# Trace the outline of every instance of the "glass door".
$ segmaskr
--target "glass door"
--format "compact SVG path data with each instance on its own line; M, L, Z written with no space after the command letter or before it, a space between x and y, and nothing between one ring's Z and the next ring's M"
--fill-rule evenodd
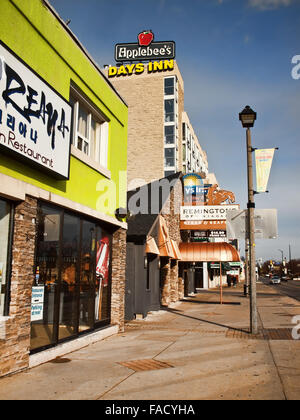
M60 231L62 216L62 212L59 210L46 205L43 205L38 208L37 229L36 262L34 283L32 286L32 300L31 323L31 350L50 346L56 342L55 316L56 311L59 286L60 271L59 267L60 255Z
M64 212L63 225L62 248L61 271L61 275L59 305L58 338L59 341L63 340L77 334L77 327L78 307L77 303L78 289L78 268L79 256L80 234L80 218Z
M93 328L95 321L95 285L96 269L95 265L96 249L96 224L84 220L82 223L82 234L81 249L80 270L79 297L79 333Z

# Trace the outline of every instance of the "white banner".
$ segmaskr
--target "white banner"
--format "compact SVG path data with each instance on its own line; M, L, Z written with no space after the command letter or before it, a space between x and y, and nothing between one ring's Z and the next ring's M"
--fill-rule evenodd
M256 171L257 191L258 192L266 192L270 173L275 150L274 148L272 149L259 149L255 150Z
M52 173L66 179L69 177L69 164L71 129L71 121L72 109L68 102L26 65L12 52L0 43L0 146L3 150L13 153L17 157L29 160L31 164L34 163Z
M240 205L221 205L219 206L181 206L180 213L181 211L181 220L185 221L190 220L195 221L212 220L226 220L227 212L231 210L238 210Z

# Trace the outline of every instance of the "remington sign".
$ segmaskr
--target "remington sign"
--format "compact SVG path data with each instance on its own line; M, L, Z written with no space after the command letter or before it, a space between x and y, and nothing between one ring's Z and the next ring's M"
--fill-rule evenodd
M150 31L142 31L138 36L138 43L116 44L115 49L115 59L117 62L130 61L136 61L159 60L170 60L175 58L175 42L171 41L166 41L154 42L154 34Z

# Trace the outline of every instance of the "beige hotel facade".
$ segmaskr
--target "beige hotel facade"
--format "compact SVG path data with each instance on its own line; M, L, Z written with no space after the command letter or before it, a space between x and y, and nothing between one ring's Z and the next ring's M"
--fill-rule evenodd
M200 144L184 107L184 82L178 66L175 60L167 60L147 63L131 64L125 64L117 66L107 66L104 71L110 81L127 103L129 111L128 134L128 191L137 187L179 172L188 173L194 172L203 174L204 178L208 178L208 167L207 156Z

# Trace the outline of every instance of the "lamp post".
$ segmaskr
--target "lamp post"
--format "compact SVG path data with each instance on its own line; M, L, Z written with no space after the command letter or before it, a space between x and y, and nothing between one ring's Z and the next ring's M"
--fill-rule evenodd
M249 248L249 269L250 291L250 330L252 334L258 334L257 308L256 278L256 268L255 245L255 237L254 216L255 204L254 200L253 177L253 173L252 154L254 150L251 143L251 132L250 128L252 128L256 119L256 113L247 105L239 115L239 118L242 124L243 128L246 128L247 163L248 193L248 205L247 203L248 215L247 220Z
M277 250L280 252L281 252L282 259L281 260L281 275L283 274L284 270L284 251L280 249Z

